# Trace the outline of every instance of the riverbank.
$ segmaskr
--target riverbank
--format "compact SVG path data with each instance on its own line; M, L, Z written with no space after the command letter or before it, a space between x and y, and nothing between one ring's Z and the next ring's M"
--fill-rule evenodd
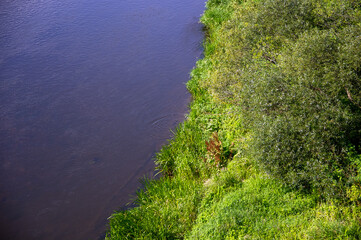
M361 6L353 1L334 1L312 0L300 2L293 0L261 1L209 0L201 20L206 29L207 37L204 46L204 59L198 61L187 86L193 97L187 120L176 129L174 138L157 154L156 162L163 177L157 180L145 180L145 189L138 192L135 208L113 214L110 219L110 228L106 239L307 239L359 239L361 235L361 194L360 115L360 41L359 37Z

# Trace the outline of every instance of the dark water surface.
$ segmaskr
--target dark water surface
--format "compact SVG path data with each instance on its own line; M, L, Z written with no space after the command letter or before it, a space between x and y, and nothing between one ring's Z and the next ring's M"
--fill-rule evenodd
M202 33L199 19L204 7L204 0L25 0L0 0L0 239L37 239L72 240L97 239L106 229L107 218L115 210L130 201L130 197L140 185L138 179L145 174L152 174L154 166L152 156L169 137L171 128L184 119L189 99L184 83L188 80L189 74L201 52Z

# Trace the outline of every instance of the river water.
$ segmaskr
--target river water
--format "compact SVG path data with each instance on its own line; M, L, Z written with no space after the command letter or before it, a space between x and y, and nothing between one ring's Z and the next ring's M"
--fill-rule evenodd
M171 134L170 130L183 120L190 97L185 87L190 71L201 54L202 31L199 18L204 9L205 0L25 0L0 0L0 7L0 235L1 239L73 240L98 239L106 229L107 219L115 210L129 202L140 184L138 179L145 175L152 175L154 168L153 155Z

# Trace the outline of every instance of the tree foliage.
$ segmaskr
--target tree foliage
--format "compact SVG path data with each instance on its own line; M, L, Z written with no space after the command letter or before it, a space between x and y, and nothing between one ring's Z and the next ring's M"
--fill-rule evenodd
M340 188L346 184L354 184L349 181L351 163L347 154L352 145L360 154L361 135L361 1L351 0L338 1L334 0L263 0L261 1L248 1L236 7L232 19L222 22L221 29L223 38L214 54L218 60L213 62L215 69L205 84L214 96L222 102L231 102L237 104L253 135L251 153L267 171L292 186L332 196L346 193Z

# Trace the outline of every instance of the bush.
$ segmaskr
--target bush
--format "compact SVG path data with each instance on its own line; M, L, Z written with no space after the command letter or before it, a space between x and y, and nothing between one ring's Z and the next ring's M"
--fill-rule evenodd
M343 186L347 181L347 169L349 164L347 153L350 144L356 146L355 150L360 154L361 136L361 70L360 5L356 1L310 0L306 1L290 0L265 0L247 2L234 11L233 21L224 22L220 29L226 38L237 39L228 44L220 44L220 48L214 53L219 60L214 62L215 70L205 85L210 88L213 95L222 102L231 102L238 105L240 113L245 119L245 124L252 133L251 153L268 172L291 186L314 192L325 197L331 197L346 194Z

